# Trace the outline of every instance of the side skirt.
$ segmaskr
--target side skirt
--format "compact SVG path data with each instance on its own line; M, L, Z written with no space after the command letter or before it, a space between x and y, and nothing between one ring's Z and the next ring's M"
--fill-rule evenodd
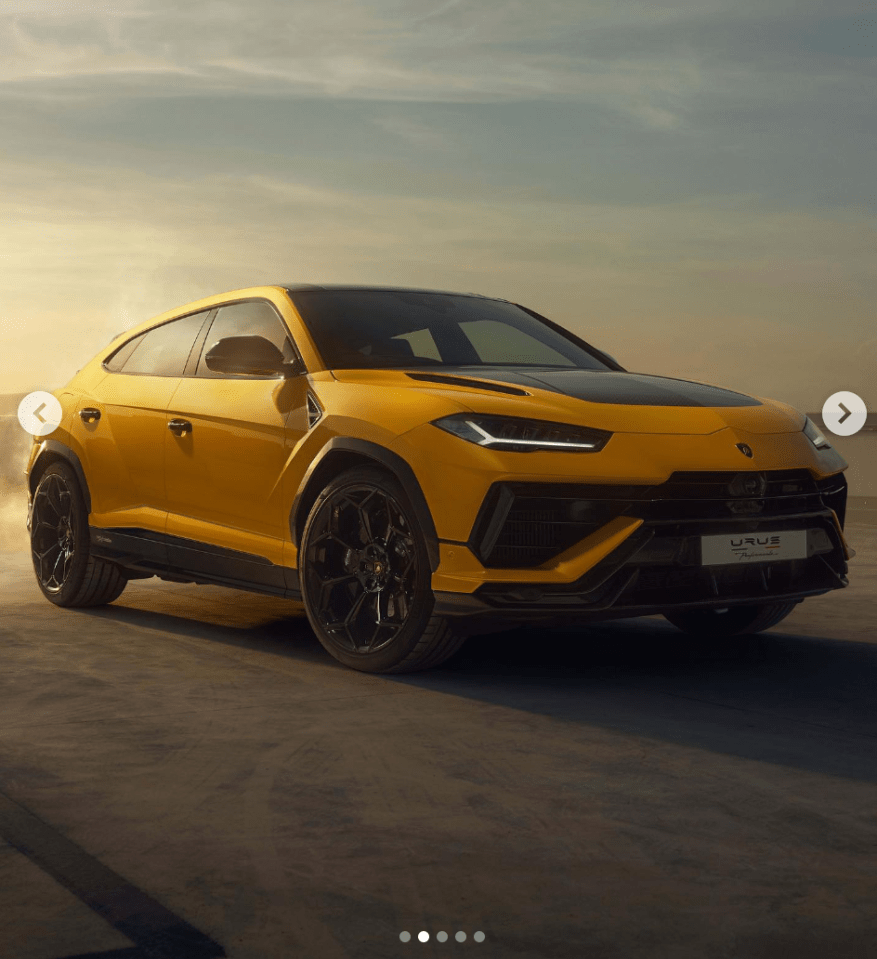
M180 537L132 527L102 528L91 526L90 531L91 552L94 556L115 563L138 578L154 575L169 581L218 585L301 601L298 571L272 563L268 558Z

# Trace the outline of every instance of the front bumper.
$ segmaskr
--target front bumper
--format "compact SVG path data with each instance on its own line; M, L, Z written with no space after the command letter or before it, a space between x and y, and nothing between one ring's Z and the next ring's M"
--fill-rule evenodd
M673 474L665 484L638 487L585 484L496 483L487 495L468 542L443 547L467 553L469 576L435 577L436 611L442 615L517 621L584 620L643 615L675 609L798 600L846 586L847 560L851 554L842 534L848 488L842 472L819 480L807 470L776 470L757 473L706 472ZM807 530L807 558L721 566L701 565L701 536L717 534L760 534L792 530Z

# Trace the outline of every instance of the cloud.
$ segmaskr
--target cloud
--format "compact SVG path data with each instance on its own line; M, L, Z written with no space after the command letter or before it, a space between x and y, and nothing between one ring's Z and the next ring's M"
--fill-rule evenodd
M401 116L383 116L374 118L375 125L389 133L417 147L433 151L437 150L442 151L449 149L450 144L447 136L426 124Z
M665 204L619 205L492 196L478 203L446 197L390 196L299 182L293 176L207 174L197 182L120 168L70 169L47 162L17 165L4 161L0 176L15 189L0 196L0 219L7 223L1 377L22 390L61 383L116 333L166 309L214 292L263 283L303 281L394 283L482 292L527 303L601 344L635 368L712 380L768 394L772 382L786 399L818 393L820 378L844 371L848 388L865 393L874 376L874 352L858 348L869 338L877 289L872 222L847 212L817 213L764 208L757 198L743 196Z
M647 126L675 126L699 84L697 61L671 53L608 61L587 51L586 34L618 19L609 6L547 0L534 18L532 7L515 3L447 3L437 9L425 2L413 3L403 12L392 2L315 4L301 2L288 4L195 2L181 5L142 2L117 5L25 4L0 17L0 97L47 99L132 94L159 96L222 93L259 96L346 98L406 102L490 103L549 99L589 102L618 111ZM582 49L559 54L551 51L553 42L571 32L585 38ZM654 19L647 5L639 8L648 19Z
M780 0L776 3L682 0L658 4L644 0L543 0L536 6L524 0L453 0L437 5L429 1L338 0L334 3L200 0L179 4L158 0L83 3L26 1L0 14L0 97L39 101L222 95L463 104L550 101L587 104L650 131L677 130L734 97L735 108L814 104L841 93L852 103L872 103L877 82L849 61L843 36L860 36L850 0L836 0L829 19L817 0ZM399 134L430 148L429 136L399 128ZM840 38L831 46L813 39L832 31Z

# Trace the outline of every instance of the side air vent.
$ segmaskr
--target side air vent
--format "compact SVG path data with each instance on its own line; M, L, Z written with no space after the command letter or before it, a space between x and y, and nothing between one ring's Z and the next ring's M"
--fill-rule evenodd
M507 385L448 375L425 373L409 373L405 374L410 378L415 380L450 385L460 386L518 396L528 396L532 394L522 389Z
M487 568L516 568L535 567L551 559L597 530L623 511L626 504L607 500L589 499L587 486L552 484L496 483L489 491L475 524L471 541L474 551Z
M306 399L308 426L310 430L321 418L323 414L323 410L320 406L315 397L308 391Z

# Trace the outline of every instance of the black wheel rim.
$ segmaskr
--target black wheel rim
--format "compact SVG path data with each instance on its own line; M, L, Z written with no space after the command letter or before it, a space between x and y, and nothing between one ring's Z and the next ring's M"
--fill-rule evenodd
M416 548L410 524L398 502L385 491L370 485L356 485L339 491L324 502L313 522L306 547L305 585L311 610L326 636L343 651L364 654L376 652L390 644L409 620L414 602L418 574Z
M61 590L69 577L72 566L76 543L73 525L73 496L62 476L52 473L40 483L34 496L32 515L31 544L34 566L43 589L53 593Z

